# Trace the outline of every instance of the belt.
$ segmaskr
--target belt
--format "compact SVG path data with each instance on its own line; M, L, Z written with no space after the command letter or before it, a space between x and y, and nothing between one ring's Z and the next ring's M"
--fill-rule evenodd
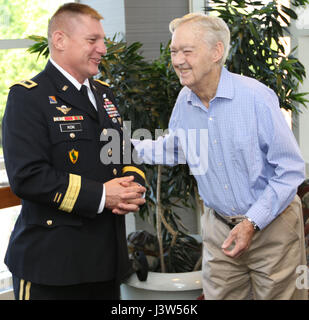
M215 217L224 223L231 229L233 229L237 223L235 224L233 224L224 219L223 217L214 210L213 210Z

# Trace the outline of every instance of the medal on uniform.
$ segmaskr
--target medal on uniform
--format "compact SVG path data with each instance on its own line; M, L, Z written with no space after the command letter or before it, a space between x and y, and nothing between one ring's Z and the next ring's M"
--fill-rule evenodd
M69 157L72 163L75 164L77 162L78 158L79 152L74 149L73 148L70 152L69 150Z
M115 124L117 121L116 117L120 117L120 115L117 109L113 103L107 98L104 98L104 105L103 105L109 117L113 119L112 120Z
M75 115L77 116L73 116L59 117L53 117L53 121L56 122L75 121L80 121L84 120L84 117L80 115Z

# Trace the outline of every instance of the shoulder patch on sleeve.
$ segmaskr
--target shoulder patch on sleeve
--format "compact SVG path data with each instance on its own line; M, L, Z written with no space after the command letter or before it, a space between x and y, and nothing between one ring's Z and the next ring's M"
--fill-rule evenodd
M96 79L94 80L105 86L109 87L110 85L107 83L103 81Z
M31 80L24 80L17 82L10 86L10 88L16 85L20 85L26 87L24 88L30 89L38 85L37 83Z

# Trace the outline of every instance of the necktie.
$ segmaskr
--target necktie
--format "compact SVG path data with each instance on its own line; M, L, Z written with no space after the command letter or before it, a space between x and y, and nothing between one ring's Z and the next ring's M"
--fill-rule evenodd
M102 123L104 122L106 117L104 111L102 107L100 108L98 104L97 103L98 109L97 111L96 109L91 102L88 95L88 90L86 85L82 85L80 89L81 94L85 96L93 108L91 108L93 112L98 111L97 115L99 118L100 123Z
M97 111L95 107L91 101L88 94L88 89L86 85L82 85L80 89L80 92L87 100L89 102L88 105L91 110L92 113Z
M85 96L88 100L89 98L87 88L87 86L83 84L80 89L81 94Z

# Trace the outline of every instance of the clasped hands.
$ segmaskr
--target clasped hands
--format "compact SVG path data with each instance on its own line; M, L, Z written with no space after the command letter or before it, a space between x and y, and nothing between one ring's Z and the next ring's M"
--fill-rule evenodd
M145 203L143 196L146 191L145 187L142 186L135 182L134 181L134 176L128 176L126 177L116 178L109 181L104 184L105 188L105 196L106 194L105 203L105 207L111 210L115 214L119 214L121 215L126 214L129 212L135 212L139 210L139 207Z

